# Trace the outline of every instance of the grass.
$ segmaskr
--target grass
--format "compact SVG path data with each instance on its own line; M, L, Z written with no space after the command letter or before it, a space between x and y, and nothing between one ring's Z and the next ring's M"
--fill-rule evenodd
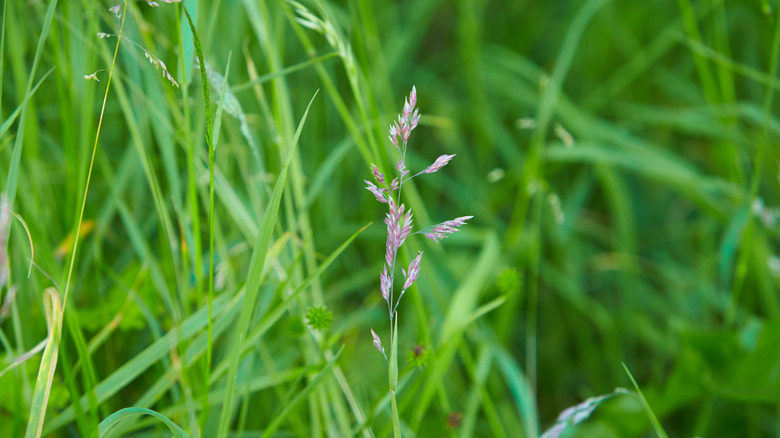
M644 4L601 0L577 2L344 0L183 2L150 7L146 2L9 1L3 2L0 38L0 181L10 209L0 211L0 436L393 436L533 436L563 430L562 436L778 436L780 290L780 207L777 98L780 45L780 2L666 0ZM442 154L458 154L444 171L404 184L402 201L415 212L414 229L473 213L467 226L438 245L413 234L397 254L402 267L424 250L423 270L399 308L398 330L389 335L379 284L385 238L384 207L363 187L373 162L386 174L396 163L386 130L415 84L422 118L410 141L406 167L422 170ZM390 397L385 359L372 347L371 327L397 352L397 392ZM333 314L329 328L310 324L314 308ZM165 78L159 60L179 86ZM122 36L99 39L98 31ZM119 19L108 9L119 3Z

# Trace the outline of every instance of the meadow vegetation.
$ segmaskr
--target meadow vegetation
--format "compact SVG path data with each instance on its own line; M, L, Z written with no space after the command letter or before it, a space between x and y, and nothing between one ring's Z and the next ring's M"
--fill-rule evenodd
M350 437L554 437L780 436L780 121L777 116L780 3L776 0L688 0L645 2L606 0L213 0L151 1L5 0L1 5L0 62L0 436ZM403 182L403 191L390 190L395 174L439 169ZM399 113L416 126L407 146ZM419 120L404 101L414 87Z

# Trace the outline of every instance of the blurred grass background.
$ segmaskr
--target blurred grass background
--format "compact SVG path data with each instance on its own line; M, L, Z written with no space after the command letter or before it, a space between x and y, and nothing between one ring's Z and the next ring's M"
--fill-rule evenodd
M389 173L396 158L385 132L414 84L423 116L410 141L408 168L421 170L441 154L458 154L441 172L416 179L403 192L418 229L461 215L476 216L463 230L438 245L411 237L401 262L424 249L421 277L399 308L401 387L398 393L404 436L533 436L551 427L563 409L623 386L632 392L605 399L585 422L567 428L563 436L656 436L650 418L621 364L625 362L669 436L780 436L780 300L778 135L776 92L780 33L776 1L667 0L658 2L481 0L339 1L184 0L201 40L210 78L213 118L227 70L227 89L216 144L215 224L209 228L206 116L192 39L181 5L129 3L97 149L43 432L44 436L94 436L100 422L123 407L147 408L165 416L191 436L216 436L222 423L236 436L389 436L391 425L385 363L371 345L370 327L385 337L389 331L378 282L384 251L384 208L363 187L371 161ZM15 365L0 377L0 436L22 436L36 408L32 401L41 354L18 360L47 337L46 288L65 285L93 145L116 38L98 39L96 32L120 32L109 1L3 1L0 150L3 190L30 231L35 263L30 276L30 238L14 215L1 220L9 279L1 293L0 334L2 369ZM307 105L317 91L290 166L265 265L248 334L236 331L257 236L282 166ZM212 372L205 373L210 231L216 240ZM123 421L108 434L162 435L167 429L159 419L121 415ZM335 315L332 329L320 333L304 325L311 306L325 306ZM222 417L231 355L241 354L234 402L225 421ZM144 56L144 48L164 63L181 88L174 87ZM428 352L421 360L405 361L417 344ZM373 220L342 252L339 247ZM237 336L246 336L239 352L233 346ZM97 82L82 78L100 69Z

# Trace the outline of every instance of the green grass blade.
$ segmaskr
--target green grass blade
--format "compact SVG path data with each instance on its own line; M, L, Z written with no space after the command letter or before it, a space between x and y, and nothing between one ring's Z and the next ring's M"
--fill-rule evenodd
M32 399L30 413L25 438L40 437L42 432L45 415L57 362L61 331L61 322L63 309L60 294L53 288L49 288L44 293L45 308L47 316L48 333L48 341L42 357L34 393Z
M101 382L95 388L95 392L98 402L102 403L128 385L146 370L170 354L171 349L197 335L206 327L208 308L201 308L175 328L160 338L124 364ZM71 421L74 417L73 406L66 408L48 423L44 433L49 434ZM214 300L214 314L219 315L228 305L229 296L221 296ZM83 407L87 407L87 395L80 400Z
M32 97L36 92L40 86L49 76L54 70L54 67L50 68L38 81L27 96L24 97L23 101L4 121L2 125L0 125L0 137L2 137L10 128L13 123L19 115L27 103Z
M231 87L230 86L232 92L237 93L244 90L267 82L278 77L282 77L303 69L305 69L314 65L339 56L339 52L331 52L311 59L282 69L278 71L266 74L244 83Z
M535 403L535 396L526 378L515 360L501 347L497 347L494 351L496 355L496 359L498 366L507 382L524 427L525 437L539 437L539 422L536 404Z
M493 231L484 236L482 247L477 261L470 270L469 275L465 278L449 300L449 306L444 317L439 334L439 351L436 362L432 366L421 393L417 398L412 426L414 428L422 421L436 392L442 387L445 375L451 367L454 356L459 345L463 340L463 334L474 312L485 283L493 268L497 263L500 252L498 237Z
M548 127L557 105L561 94L563 83L567 75L583 33L591 19L607 0L591 0L583 5L577 14L567 34L559 54L554 68L540 98L535 130L532 137L530 147L524 164L523 175L519 188L507 236L510 245L515 246L522 235L530 202L530 195L527 189L529 184L542 175L543 167L543 148L547 135Z
M454 293L441 328L440 341L443 344L453 339L457 333L461 333L479 312L476 308L479 297L487 278L498 261L500 254L500 248L498 238L495 233L490 232L485 236L483 246L478 260L468 276Z
M132 417L142 415L148 415L156 418L166 425L175 438L189 438L189 435L180 427L165 416L155 411L149 409L134 407L128 407L120 410L110 415L101 422L98 427L98 436L102 438L106 436L111 429L125 420Z
M657 436L660 438L668 438L668 436L661 425L638 385L633 376L625 364L626 363L621 363L624 369L631 381L639 396L647 414L650 419Z
M256 345L261 338L288 310L293 304L295 299L307 288L311 285L313 281L321 275L352 242L355 238L371 225L371 222L357 231L345 241L313 272L288 296L266 315L263 319L247 336L241 347L241 354L242 356ZM230 364L227 360L219 365L218 365L211 379L216 379L227 371Z
M272 234L278 218L278 213L289 167L296 150L296 147L310 108L317 94L316 91L303 115L290 145L284 164L276 181L275 186L261 224L250 263L246 288L246 298L235 333L233 346L230 355L230 366L227 379L226 396L221 415L218 433L218 438L226 438L232 415L235 387L241 348L244 339L249 326L260 285L261 276L264 268L266 254L272 238Z
M5 45L6 25L6 21L7 3L9 2L4 2L3 6L2 19L2 23L0 23L0 90L2 90L2 87L4 75L4 63ZM2 93L0 93L0 118L2 118Z
M34 55L33 62L29 75L24 99L21 105L21 109L15 142L11 160L8 170L6 186L5 190L10 208L14 209L14 203L19 175L19 167L24 141L24 134L28 104L39 61L42 54L44 45L51 27L52 20L57 3L57 0L51 0L44 19L43 24ZM7 233L8 229L2 232Z
M273 420L265 430L262 437L270 437L277 430L295 408L302 402L323 382L324 378L330 375L332 368L336 363L342 352L344 347L342 347L327 364L309 383L303 390L290 400L284 403L280 411L272 416Z

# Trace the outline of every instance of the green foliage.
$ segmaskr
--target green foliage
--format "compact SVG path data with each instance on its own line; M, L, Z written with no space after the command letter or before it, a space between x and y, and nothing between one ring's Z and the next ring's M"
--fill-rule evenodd
M307 323L313 330L324 331L329 329L333 322L333 313L324 307L310 307L307 311L306 315Z
M286 324L286 329L290 336L296 337L303 336L306 332L306 327L302 320L302 318L297 316L292 316L287 319Z
M0 394L0 436L153 436L391 436L395 419L402 436L535 436L557 426L567 436L629 437L779 435L780 249L779 110L780 18L778 1L450 1L335 0L178 2L81 2L8 0L2 4L0 43L0 188L29 230L14 219L2 233L0 284ZM396 164L386 130L414 84L422 117L406 159L409 169L423 169L440 155L458 154L442 172L404 184L402 200L414 213L414 231L463 215L475 215L469 224L437 246L412 233L397 257L400 267L424 250L424 268L398 308L398 331L390 335L378 280L385 248L384 208L362 187L372 162L387 175ZM381 336L388 355L401 361L388 377L383 357L372 346L371 328ZM616 386L633 389L613 398ZM120 18L107 9L120 3Z
M420 369L425 368L429 363L431 354L431 350L422 345L415 345L409 352L407 356L407 360L410 366Z
M522 277L515 268L507 268L500 273L496 281L496 286L501 294L508 294L519 292L522 282Z

